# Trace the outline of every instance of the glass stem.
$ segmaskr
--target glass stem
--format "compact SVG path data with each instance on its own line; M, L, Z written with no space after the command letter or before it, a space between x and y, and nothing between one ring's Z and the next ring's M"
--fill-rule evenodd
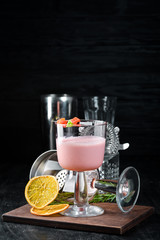
M75 190L74 197L74 203L76 206L81 208L82 207L88 205L88 198L87 183L86 179L85 172L76 172Z

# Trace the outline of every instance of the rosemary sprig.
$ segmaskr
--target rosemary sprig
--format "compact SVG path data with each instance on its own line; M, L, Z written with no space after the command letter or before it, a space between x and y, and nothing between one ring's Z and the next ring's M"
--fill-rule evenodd
M57 197L51 204L51 205L58 204L67 204L65 203L72 205L73 205L74 197L74 193L66 192L60 192ZM88 202L92 203L107 202L116 202L116 195L112 193L108 193L109 192L105 193L102 194L100 193L95 194L95 195L91 201Z
M51 205L60 204L68 204L72 205L73 203L74 193L70 192L60 192L57 197L51 204Z
M112 193L107 193L109 192L102 194L96 194L92 200L89 202L91 203L106 202L116 202L116 195Z
M106 185L112 187L116 187L117 183L110 182L102 181L104 180L99 180L98 183L106 186Z

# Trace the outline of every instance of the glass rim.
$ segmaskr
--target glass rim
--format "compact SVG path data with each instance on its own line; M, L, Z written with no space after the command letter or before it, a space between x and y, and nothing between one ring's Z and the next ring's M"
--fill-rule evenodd
M105 97L108 97L106 98L117 100L117 96L111 95L92 95L88 96L82 96L82 100L83 99L98 98L96 99L100 98L98 99L102 98L101 99Z
M56 93L58 94L54 93L47 93L45 94L41 94L40 96L41 98L52 97L77 97L75 95L64 93Z
M93 126L91 127L99 126L103 126L107 125L107 122L103 120L99 120L87 119L89 120L84 119L80 119L80 124L76 125L76 124L72 126L67 126L70 127L90 127ZM57 123L57 120L55 120L51 121L58 125L66 126L66 124ZM83 122L86 123L84 122L88 123L86 122L91 123L100 122L98 124L94 125L87 124L83 124ZM82 121L82 125L81 123Z

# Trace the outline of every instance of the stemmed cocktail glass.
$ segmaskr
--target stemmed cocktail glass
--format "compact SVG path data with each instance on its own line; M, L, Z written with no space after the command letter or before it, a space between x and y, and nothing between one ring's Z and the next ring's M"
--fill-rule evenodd
M106 122L97 120L81 120L79 124L67 127L66 125L57 123L57 147L58 161L62 168L67 169L72 171L76 171L76 177L74 197L74 205L70 206L67 210L62 213L64 215L74 217L84 217L95 216L103 214L104 210L97 206L89 205L88 201L87 190L87 183L85 173L85 171L88 171L96 169L100 167L103 161L104 157L105 146L106 132Z

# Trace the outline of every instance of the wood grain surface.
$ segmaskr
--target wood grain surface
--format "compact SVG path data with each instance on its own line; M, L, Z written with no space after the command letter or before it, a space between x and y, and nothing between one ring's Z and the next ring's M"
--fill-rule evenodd
M30 213L30 208L31 208L28 204L7 213L2 216L3 221L27 224L45 226L59 228L71 229L78 230L103 233L123 234L127 231L135 226L139 223L144 220L152 214L155 208L147 206L140 206L136 205L130 213L126 214L122 213L118 208L116 204L112 203L99 203L97 205L102 207L105 211L103 215L94 217L84 218L75 218L63 216L59 214L54 215L46 217L40 216L36 216Z

